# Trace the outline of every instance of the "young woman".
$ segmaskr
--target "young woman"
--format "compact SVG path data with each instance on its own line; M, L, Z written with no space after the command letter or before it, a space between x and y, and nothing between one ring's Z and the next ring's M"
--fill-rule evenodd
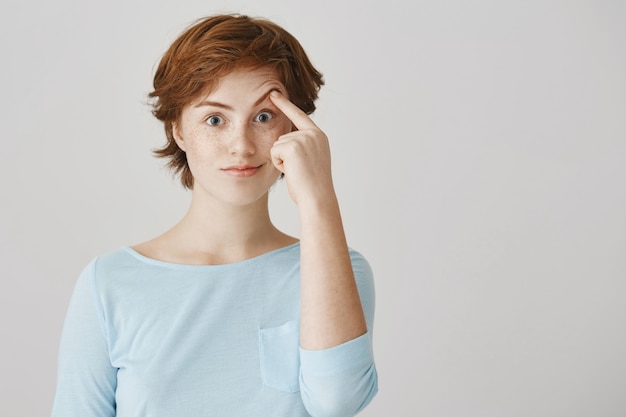
M181 34L162 58L154 78L153 114L164 123L167 143L158 151L193 195L189 210L179 223L152 240L108 253L93 260L80 275L69 307L61 341L57 392L52 415L61 417L108 416L136 417L227 416L353 416L365 407L377 392L377 375L373 359L371 334L374 309L373 277L366 259L347 246L332 179L328 138L307 115L313 112L322 77L310 62L298 41L282 28L267 20L238 15L217 15L200 20ZM268 191L279 177L283 177L300 214L300 239L284 234L271 223L268 208Z

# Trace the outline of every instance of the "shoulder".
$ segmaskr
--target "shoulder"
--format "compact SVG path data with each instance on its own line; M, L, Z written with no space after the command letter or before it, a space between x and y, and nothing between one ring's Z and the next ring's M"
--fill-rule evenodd
M85 280L91 280L93 279L102 272L107 270L114 269L120 265L127 264L128 262L129 254L125 247L97 256L91 259L83 268L80 275L80 279Z
M100 255L92 259L84 269L81 275L83 279L91 282L91 284L97 292L111 285L115 286L121 280L140 274L146 267L146 263L142 262L129 247L123 247Z
M105 273L113 270L117 271L132 268L136 268L144 263L140 261L140 260L136 253L134 253L132 249L128 247L124 247L105 253L95 258L92 262L95 273Z
M97 315L102 316L102 302L105 297L116 284L111 285L111 278L118 275L112 272L128 263L128 253L122 248L117 250L92 258L82 270L74 287L70 308L74 311L79 311L76 317L83 316L87 316L92 310L98 312ZM95 305L96 310L93 309Z

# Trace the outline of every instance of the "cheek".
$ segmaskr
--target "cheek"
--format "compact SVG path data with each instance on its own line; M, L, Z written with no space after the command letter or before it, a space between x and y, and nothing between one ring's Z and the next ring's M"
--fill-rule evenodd
M265 155L269 155L273 146L274 142L278 139L278 136L274 134L268 134L267 133L257 137L256 144L256 152Z
M290 132L291 123L288 125L284 123L277 123L276 125L262 129L262 131L258 132L258 141L257 143L259 147L267 148L271 148L276 141L283 135Z
M222 133L216 129L212 129L202 125L188 130L188 134L186 137L188 144L187 146L192 148L193 151L198 152L215 152L215 148L222 146L224 141L222 137L223 133Z
M190 167L206 165L207 162L217 157L220 153L220 147L223 144L215 137L211 137L201 130L200 130L190 132L186 138L186 156Z

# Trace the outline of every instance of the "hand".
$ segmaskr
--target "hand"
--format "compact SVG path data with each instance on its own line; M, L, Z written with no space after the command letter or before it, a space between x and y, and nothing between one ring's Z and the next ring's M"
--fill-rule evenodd
M308 115L277 91L273 91L270 95L270 99L274 104L293 124L297 130L292 131L279 137L271 149L272 162L278 170L284 173L290 195L298 207L308 203L313 203L335 197L331 173L331 166L330 149L327 136L317 126Z

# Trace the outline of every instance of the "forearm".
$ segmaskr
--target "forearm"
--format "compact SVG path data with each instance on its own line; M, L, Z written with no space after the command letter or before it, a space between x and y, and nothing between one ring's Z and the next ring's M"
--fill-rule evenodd
M343 228L339 207L332 183L330 156L330 150L327 137L304 112L277 91L272 91L270 99L292 121L292 131L282 135L274 142L271 152L272 161L277 169L285 174L290 195L299 208L300 219L301 273L301 308L300 341L302 349L319 350L336 346L366 333L367 327L356 284Z
M300 206L301 240L301 308L300 341L302 349L318 350L333 347L367 333L367 328L351 263L337 199L333 193L330 197L320 201Z

